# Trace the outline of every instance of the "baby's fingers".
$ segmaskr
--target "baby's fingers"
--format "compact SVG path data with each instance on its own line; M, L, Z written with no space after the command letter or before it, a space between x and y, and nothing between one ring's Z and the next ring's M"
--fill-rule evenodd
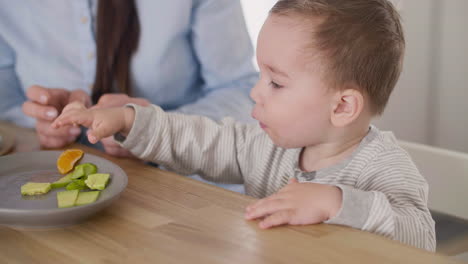
M88 140L90 143L95 144L102 138L97 136L96 136L92 130L88 130L87 132Z
M69 112L61 114L52 124L53 129L54 128L58 128L62 126L69 125L82 125L86 127L90 127L92 124L93 119L92 116L85 112L75 111L69 111Z
M284 199L280 199L275 197L270 197L263 199L254 204L254 205L247 207L246 211L245 218L251 220L267 216L268 215L273 214L279 211L284 210L288 208L288 204Z
M282 210L268 216L263 220L259 223L259 227L263 229L266 229L272 227L286 224L290 223L294 215L293 210Z
M93 123L91 127L88 131L88 139L91 143L95 144L96 143L100 140L104 138L106 138L113 135L118 132L120 132L118 128L114 127L112 123L99 118L96 118L95 122Z

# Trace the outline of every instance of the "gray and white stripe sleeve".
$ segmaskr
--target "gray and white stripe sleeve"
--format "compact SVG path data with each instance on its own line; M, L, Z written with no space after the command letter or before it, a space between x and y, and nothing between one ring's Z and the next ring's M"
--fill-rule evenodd
M247 124L237 123L231 118L226 118L218 122L202 116L173 113L165 113L159 106L153 105L146 107L134 105L128 105L135 109L135 121L127 138L120 144L141 159L153 161L169 169L185 175L199 174L208 180L227 183L244 183L238 157L244 144L246 131L250 130Z
M341 209L335 217L325 223L344 225L382 235L401 242L431 251L435 251L435 241L434 222L427 207L428 186L405 152L395 148L394 150L388 150L375 157L371 163L360 176L355 188L347 186L337 185L343 190L343 204Z

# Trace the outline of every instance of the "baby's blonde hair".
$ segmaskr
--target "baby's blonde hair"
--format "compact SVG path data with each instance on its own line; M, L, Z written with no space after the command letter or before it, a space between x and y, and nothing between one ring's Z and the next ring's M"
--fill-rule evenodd
M353 84L368 96L372 113L381 114L384 110L393 89L397 82L401 72L405 45L405 41L399 15L392 4L386 0L279 0L271 10L269 14L285 16L297 17L307 21L313 22L311 46L319 52L325 67L325 78L332 87L343 87L347 84Z

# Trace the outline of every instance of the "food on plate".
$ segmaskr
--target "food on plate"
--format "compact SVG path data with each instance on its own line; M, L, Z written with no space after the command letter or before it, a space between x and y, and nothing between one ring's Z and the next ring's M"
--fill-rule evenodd
M88 175L88 177L85 181L86 185L91 189L99 190L103 190L106 186L107 182L109 181L110 175L111 174L105 173L98 173L94 174Z
M67 186L72 180L72 173L69 173L58 180L50 184L53 189L57 188L61 188Z
M61 208L65 208L72 207L74 206L78 196L79 192L78 190L69 190L65 191L62 191L57 193L57 199L58 207Z
M59 208L65 208L93 203L99 198L101 190L105 189L110 177L110 173L97 173L98 169L96 165L91 163L76 164L84 155L83 151L78 149L69 149L61 153L57 161L57 168L61 174L69 173L53 183L39 183L29 182L22 186L21 187L21 194L26 195L46 194L53 188L61 188L65 187L66 191L57 192L57 203ZM89 191L89 189L97 190L99 191Z
M57 167L58 171L62 174L65 174L69 172L73 169L75 165L82 157L84 153L82 150L78 149L68 149L61 153L61 154L57 160Z
M85 180L81 179L76 179L78 180L74 180L68 184L65 188L65 189L70 190L83 190L88 188L85 183Z
M98 191L80 192L79 190L68 190L66 191L62 191L57 193L57 197L58 207L61 208L67 208L75 206L79 206L89 204L95 202L98 198L100 194L100 191Z
M39 183L29 182L21 186L21 194L24 195L35 195L48 193L51 189L51 184L49 183Z
M73 171L72 179L77 179L83 177L87 177L88 175L97 173L97 166L91 163L84 163L82 164L76 165Z
M77 199L75 203L75 206L77 206L89 204L95 202L98 198L100 194L100 191L89 191L87 192L79 192Z

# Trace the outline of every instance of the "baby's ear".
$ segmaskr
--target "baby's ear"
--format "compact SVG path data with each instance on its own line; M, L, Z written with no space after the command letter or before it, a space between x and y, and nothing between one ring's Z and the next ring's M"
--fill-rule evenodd
M361 92L355 89L344 89L337 92L335 97L331 115L331 120L332 124L336 127L343 127L348 125L354 121L359 117L363 110L364 106L364 97Z

